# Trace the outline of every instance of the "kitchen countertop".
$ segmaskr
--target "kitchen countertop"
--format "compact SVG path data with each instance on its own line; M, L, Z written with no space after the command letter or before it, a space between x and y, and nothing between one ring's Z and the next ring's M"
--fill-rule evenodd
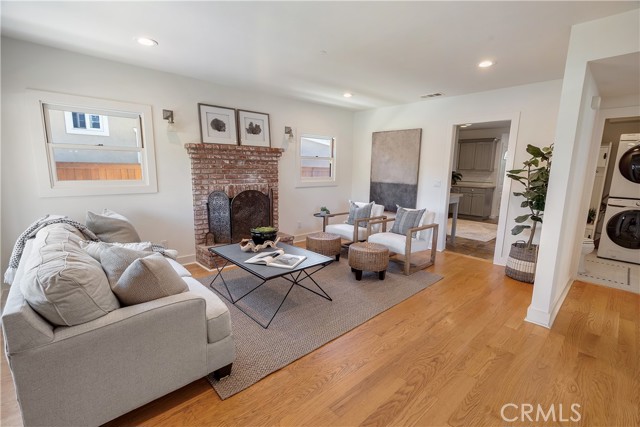
M497 185L491 183L475 182L465 182L459 181L456 185L455 187L462 188L495 188L496 186Z

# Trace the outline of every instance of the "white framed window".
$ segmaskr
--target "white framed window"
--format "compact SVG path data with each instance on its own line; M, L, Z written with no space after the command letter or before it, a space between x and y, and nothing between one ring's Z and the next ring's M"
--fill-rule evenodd
M104 115L94 114L73 111L64 111L65 128L67 133L76 134L81 134L105 136L109 136L108 117Z
M37 91L28 91L32 99L31 104L38 119L33 129L41 195L45 197L141 193L157 192L157 185L154 146L150 106L69 95Z
M297 186L302 187L336 185L336 139L329 136L312 135L304 134L300 137L297 160Z

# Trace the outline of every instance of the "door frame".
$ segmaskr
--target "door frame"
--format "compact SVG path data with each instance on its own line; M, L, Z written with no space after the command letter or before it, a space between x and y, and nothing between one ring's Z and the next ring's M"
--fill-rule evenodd
M516 147L517 147L519 126L521 111L517 111L509 113L471 116L463 117L451 123L449 127L449 140L451 145L448 177L450 178L454 163L456 149L455 149L458 136L458 125L468 123L478 123L504 121L510 121L509 138L506 155L505 171L513 169ZM507 260L509 253L509 247L505 250L504 246L506 230L508 222L509 202L511 190L511 183L505 172L503 177L502 190L498 215L498 224L496 236L496 241L493 260L493 264L502 265L506 265ZM445 226L449 203L449 195L447 195L445 209ZM446 229L445 231L445 246L446 244Z

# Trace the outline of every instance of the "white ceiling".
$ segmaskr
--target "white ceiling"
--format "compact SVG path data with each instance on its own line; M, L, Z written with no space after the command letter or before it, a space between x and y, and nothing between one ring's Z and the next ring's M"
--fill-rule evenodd
M1 7L3 35L95 56L179 74L230 86L260 91L354 109L361 109L419 101L420 95L436 92L451 96L562 78L571 25L639 8L640 2L591 1L549 2L262 2L165 1L143 2L36 2L3 0ZM132 40L142 34L159 41L158 47L144 48ZM477 62L492 58L497 64L488 69L478 69ZM355 93L352 99L342 98L346 90ZM637 79L637 65L629 74Z

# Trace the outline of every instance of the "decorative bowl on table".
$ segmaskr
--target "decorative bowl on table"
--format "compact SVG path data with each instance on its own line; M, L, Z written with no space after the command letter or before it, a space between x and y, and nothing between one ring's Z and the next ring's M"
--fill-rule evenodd
M276 239L278 231L276 227L267 226L265 227L259 227L250 229L252 241L257 245L264 244L265 241L273 241Z

